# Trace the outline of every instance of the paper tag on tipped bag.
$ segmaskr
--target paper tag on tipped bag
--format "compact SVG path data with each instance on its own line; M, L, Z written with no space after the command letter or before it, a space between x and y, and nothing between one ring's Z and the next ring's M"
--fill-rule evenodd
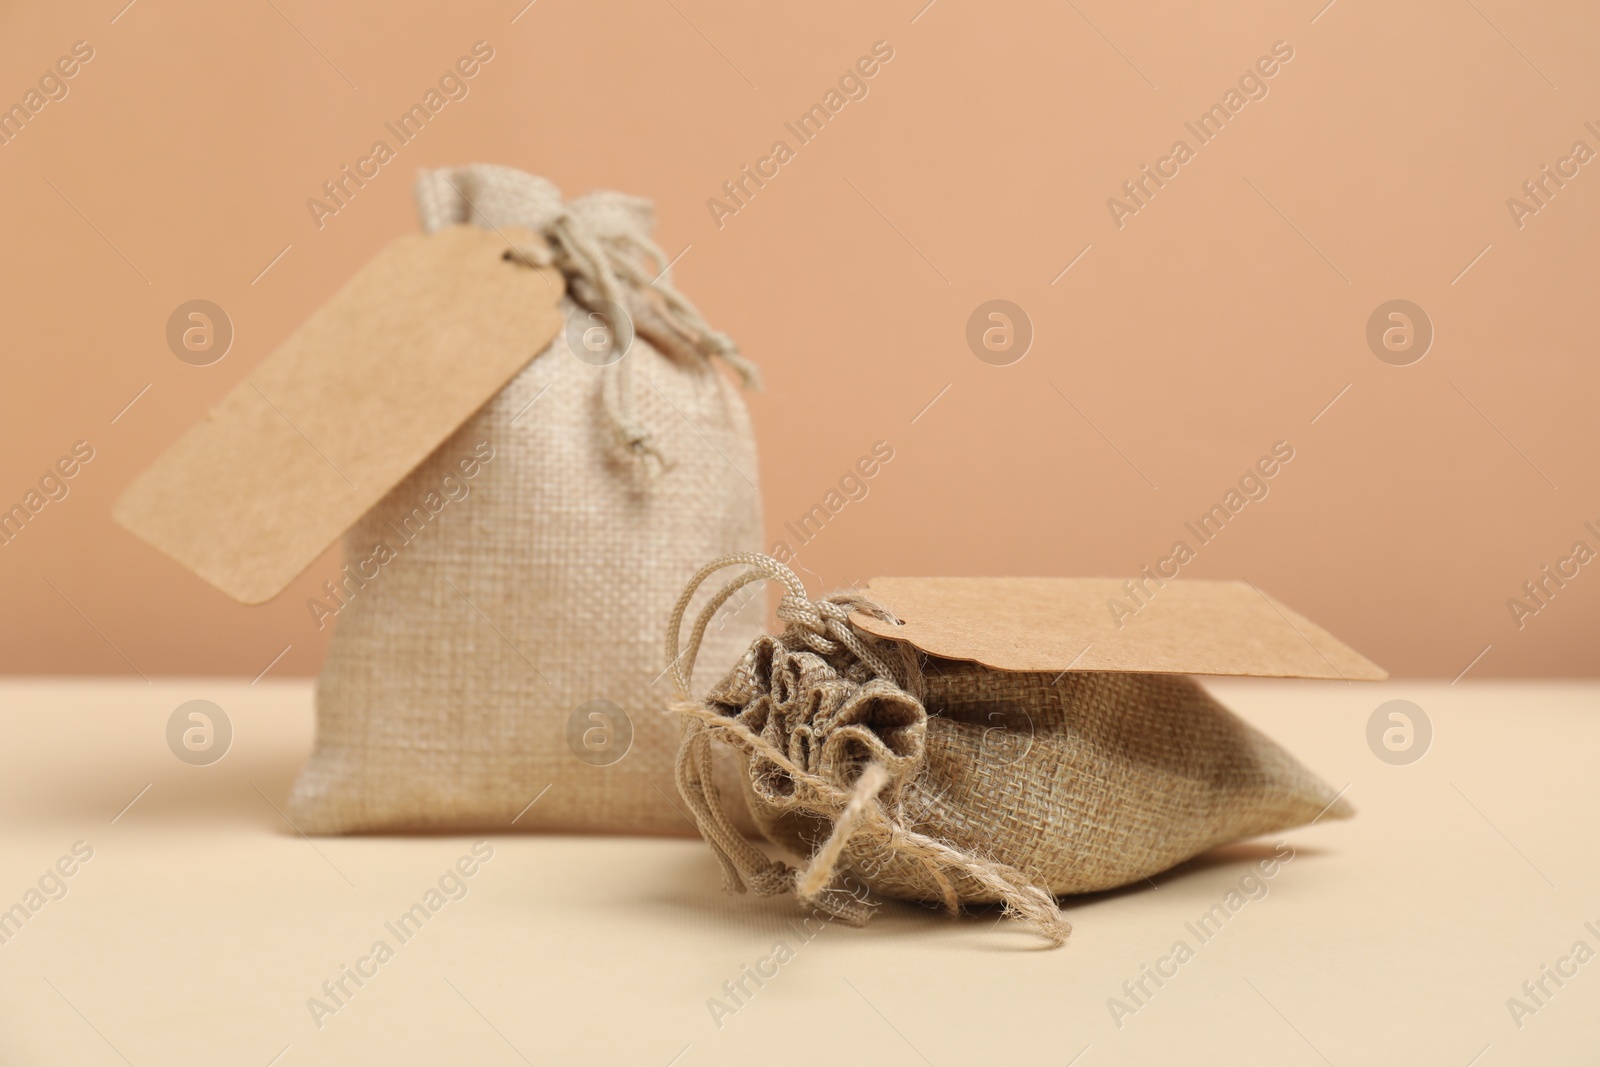
M1388 674L1322 628L1243 581L1170 580L1159 586L1147 582L1136 601L1123 580L1100 578L874 578L865 594L903 620L900 626L855 612L850 621L863 631L904 641L934 656L975 662L1004 671L1088 671L1378 680Z
M540 245L543 239L527 230L488 230L460 224L429 235L408 235L387 246L132 483L114 506L115 521L237 600L257 604L275 596L549 344L563 326L558 304L565 290L561 272L506 258L509 248Z

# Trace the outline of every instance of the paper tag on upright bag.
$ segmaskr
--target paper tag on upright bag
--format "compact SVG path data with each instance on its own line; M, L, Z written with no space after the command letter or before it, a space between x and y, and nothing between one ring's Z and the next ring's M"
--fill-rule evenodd
M1243 581L1169 580L1159 587L1147 582L1136 600L1123 580L1099 578L1002 578L874 578L865 594L903 620L900 626L854 612L850 622L867 632L908 642L928 654L1011 671L1087 671L1379 680L1387 673L1320 627Z
M540 244L541 238L527 230L487 230L465 225L401 238L384 249L132 483L113 507L115 521L237 600L257 604L275 596L549 344L563 325L558 305L565 287L560 272L505 259L509 247Z

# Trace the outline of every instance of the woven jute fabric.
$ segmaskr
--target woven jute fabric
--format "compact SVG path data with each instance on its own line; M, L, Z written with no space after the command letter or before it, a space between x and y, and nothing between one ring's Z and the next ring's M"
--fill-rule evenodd
M796 893L846 919L864 920L863 891L957 909L963 904L1004 903L1058 944L1069 929L1050 898L1132 884L1217 845L1352 812L1332 788L1186 676L1094 672L1024 673L929 657L904 644L871 636L848 622L852 610L889 615L858 596L807 603L796 580L778 613L789 622L782 636L758 638L733 670L699 699L676 704L685 722L678 783L736 889ZM808 862L798 872L733 839L708 807L717 792L700 772L706 745L713 739L733 745L745 759L743 786L754 818L766 839ZM734 558L752 569L737 582L794 576L764 556Z
M564 332L346 534L346 560L370 560L381 543L390 553L359 586L346 578L326 667L317 682L317 745L292 792L288 815L301 830L317 833L465 826L611 832L694 833L673 800L677 722L663 711L672 693L659 656L659 627L685 582L708 555L754 547L762 533L754 444L740 390L710 362L704 335L627 283L621 261L648 232L649 204L613 194L565 205L550 183L505 168L469 167L425 176L419 188L425 230L466 221L493 227L521 226L545 234L576 296L595 295L603 285L564 241L586 240L611 260L609 284L633 302L638 334L624 360L632 364L627 433L619 433L612 399L614 366L594 366L572 354ZM736 614L723 613L707 638L708 655L729 667L761 629L765 600L751 595ZM629 453L630 437L649 437L650 464ZM568 317L588 313L569 297L561 307Z

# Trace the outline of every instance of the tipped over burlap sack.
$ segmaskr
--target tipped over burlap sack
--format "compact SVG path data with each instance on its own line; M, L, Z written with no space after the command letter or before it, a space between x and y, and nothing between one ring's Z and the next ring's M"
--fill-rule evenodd
M1265 736L1220 705L1188 676L1097 672L1005 672L974 663L930 658L903 642L881 639L851 625L852 611L894 621L883 609L856 595L811 602L797 577L781 563L757 554L736 554L709 564L688 584L673 613L667 654L679 685L682 732L677 785L722 865L728 889L767 895L793 892L806 904L858 924L871 913L864 889L889 898L940 904L954 915L963 904L1000 903L1056 945L1071 931L1054 897L1127 886L1219 844L1353 813L1332 788ZM717 606L750 583L782 582L782 635L758 637L734 669L697 701L688 696L695 657ZM739 834L722 811L712 769L712 745L723 741L743 757L742 785L754 819L767 840L806 860L800 870L768 856ZM682 620L699 585L718 568L737 565L749 568L720 591L700 614L681 657L678 650Z
M601 191L566 204L550 182L506 168L480 165L425 173L416 189L424 231L462 223L532 230L546 242L524 253L560 268L568 286L562 314L579 325L562 334L345 535L346 579L326 603L338 615L328 658L318 682L316 748L293 788L288 815L301 830L316 833L475 826L615 832L693 833L671 801L677 724L661 711L670 684L661 674L658 627L687 579L707 556L757 547L762 531L754 443L740 392L712 364L720 358L752 385L755 370L670 285L665 258L649 239L654 213L644 200ZM761 630L765 601L756 596L712 630L707 654L728 667ZM588 312L619 304L637 333L620 360L570 348L598 323Z

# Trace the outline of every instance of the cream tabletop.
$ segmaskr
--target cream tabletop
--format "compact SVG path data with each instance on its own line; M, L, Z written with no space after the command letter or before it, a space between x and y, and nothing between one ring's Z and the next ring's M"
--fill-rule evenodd
M1075 931L1065 948L1047 951L989 911L954 920L914 906L886 904L865 929L807 921L793 901L724 896L712 856L699 840L530 836L505 826L478 834L305 839L280 814L288 785L312 743L310 683L202 680L14 681L0 685L0 939L0 1064L563 1064L1075 1064L1591 1064L1600 1062L1600 873L1596 842L1600 684L1226 682L1210 688L1347 794L1358 815L1223 849L1131 889L1065 902ZM213 721L212 748L168 734L174 710L193 699L220 706L233 733L222 759L206 763L226 729Z

